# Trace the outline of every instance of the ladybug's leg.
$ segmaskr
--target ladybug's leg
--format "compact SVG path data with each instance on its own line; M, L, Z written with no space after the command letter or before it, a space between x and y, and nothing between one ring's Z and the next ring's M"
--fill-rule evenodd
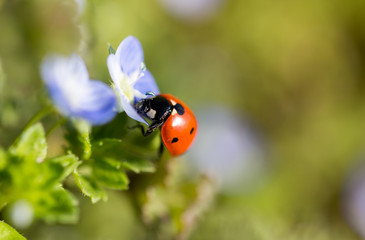
M130 127L129 128L129 129L133 129L138 128L140 129L143 136L147 136L151 134L155 129L156 131L156 128L158 128L163 125L164 122L162 121L156 121L158 122L153 122L149 127L147 130L145 130L142 124L138 123L137 125Z
M156 121L152 123L149 127L146 132L143 133L144 136L148 136L150 134L155 130L163 125L164 121Z

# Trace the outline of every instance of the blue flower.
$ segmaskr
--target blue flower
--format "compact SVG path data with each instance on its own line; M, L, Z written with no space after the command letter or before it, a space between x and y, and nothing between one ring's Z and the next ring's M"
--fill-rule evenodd
M365 239L365 166L364 162L356 162L350 169L349 175L348 175L344 186L342 198L342 207L347 220L354 229L361 237L361 239Z
M145 93L152 92L155 94L159 94L159 89L152 75L145 67L143 50L141 44L138 39L132 36L129 36L121 42L116 51L115 54L110 54L107 59L107 65L113 82L113 86L117 94L120 106L119 111L125 111L128 116L140 122L147 124L147 123L137 112L134 107L134 104L140 99L148 97Z
M243 119L238 116L237 113L223 106L215 105L205 105L198 111L196 116L199 123L199 132L193 146L188 153L191 170L189 174L196 172L206 175L215 180L218 186L218 190L225 193L235 193L249 189L264 176L266 163L265 157L266 151L265 144L254 129Z
M115 110L116 104L116 98L112 89L106 84L100 81L90 80L86 66L82 59L74 53L72 56L67 57L56 55L47 56L41 64L41 76L49 91L51 97L58 110L64 115L68 117L74 117L83 119L93 125L99 125L104 124L113 119L116 114Z
M223 5L225 1L223 0L183 0L185 1L177 0L159 0L162 6L168 13L177 18L186 22L191 23L199 23L210 20L217 15L218 11L221 10Z

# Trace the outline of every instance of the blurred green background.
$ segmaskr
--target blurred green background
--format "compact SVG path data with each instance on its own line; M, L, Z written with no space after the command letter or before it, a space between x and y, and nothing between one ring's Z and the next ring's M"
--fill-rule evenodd
M39 75L39 64L48 52L65 53L78 52L86 62L91 77L108 82L110 78L106 64L108 42L116 48L127 35L135 35L144 47L146 66L153 74L162 92L172 93L182 99L196 111L206 106L223 105L239 115L245 115L263 137L267 151L267 169L259 186L250 191L228 194L219 194L195 225L189 239L360 239L350 226L343 211L345 187L353 169L363 156L365 139L365 2L361 0L308 0L304 1L234 0L186 1L192 4L204 4L184 9L179 5L180 16L173 9L173 1L153 0L118 1L114 0L73 1L69 0L0 0L0 145L8 147L34 113L40 109L48 97ZM22 233L31 239L144 239L146 234L126 196L119 192L111 192L109 201L94 205L80 194L81 219L78 225L48 225L36 223ZM61 151L62 135L56 133L50 140L49 156ZM178 161L186 161L186 156Z

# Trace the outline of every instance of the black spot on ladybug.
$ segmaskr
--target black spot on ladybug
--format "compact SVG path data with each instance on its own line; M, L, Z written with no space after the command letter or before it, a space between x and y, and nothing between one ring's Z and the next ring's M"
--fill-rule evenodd
M172 139L171 143L175 143L178 142L179 139L175 137L174 139L173 137L173 141Z
M191 127L190 133L191 135L194 131L194 126L192 129Z
M178 104L174 105L174 107L179 115L183 115L185 111L184 108L181 104L177 103Z

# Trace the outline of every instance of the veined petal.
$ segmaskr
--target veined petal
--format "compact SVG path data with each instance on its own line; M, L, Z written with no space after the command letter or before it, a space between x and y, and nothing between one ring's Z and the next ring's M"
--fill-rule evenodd
M127 98L124 94L121 94L120 97L121 104L123 109L128 116L135 120L145 124L148 125L148 123L138 114L136 110L131 104Z
M119 84L118 82L120 78L121 80L124 74L122 71L118 58L114 54L110 54L107 59L107 63L108 69L112 79L115 84Z
M123 72L127 74L129 76L135 72L140 70L143 62L144 61L144 57L143 50L141 44L138 39L132 36L129 36L123 40L117 49L115 56L119 59L120 66Z
M73 106L73 115L85 119L93 125L99 125L104 124L108 122L113 119L116 114L114 110L116 106L116 98L113 90L106 84L100 81L93 80L82 86L85 88L80 91L80 101L78 101L76 106Z
M146 94L146 92L152 92L157 95L160 93L159 89L152 74L147 69L143 72L143 76L135 83L134 88L136 90L143 94ZM137 96L135 96L135 101L140 101L138 100L142 99Z
M55 82L58 84L64 83L66 81L74 81L77 79L78 82L84 82L88 81L89 75L88 77L88 72L86 66L81 58L77 54L73 54L69 57L67 57L56 55L50 55L46 57L42 63L41 68L41 72L43 80L46 84L54 84Z
M43 61L41 65L41 75L43 80L47 87L51 97L53 101L59 110L65 115L69 115L71 110L69 103L69 95L66 89L74 88L73 84L85 84L88 80L88 74L87 69L84 63L81 58L74 54L69 57L62 56L53 54L46 57Z
M116 105L116 98L112 89L104 83L99 81L90 81L86 67L82 59L75 54L74 54L69 57L65 57L57 55L46 57L41 66L41 76L47 87L54 103L63 115L70 117L77 117L85 119L93 125L98 125L103 124L109 121L117 114L113 111Z
M144 62L143 50L141 44L138 39L132 36L129 36L124 39L118 47L116 53L108 55L107 62L108 68L112 79L114 83L114 87L118 96L119 105L126 113L130 117L138 121L148 125L148 124L137 112L133 104L142 98L146 97L145 92L154 92L155 94L159 94L159 89L152 75L149 71L145 70L143 60Z
M51 98L54 103L56 107L63 115L68 116L71 114L71 110L69 102L66 94L62 89L57 83L58 82L51 82L48 84L46 84L47 88Z

